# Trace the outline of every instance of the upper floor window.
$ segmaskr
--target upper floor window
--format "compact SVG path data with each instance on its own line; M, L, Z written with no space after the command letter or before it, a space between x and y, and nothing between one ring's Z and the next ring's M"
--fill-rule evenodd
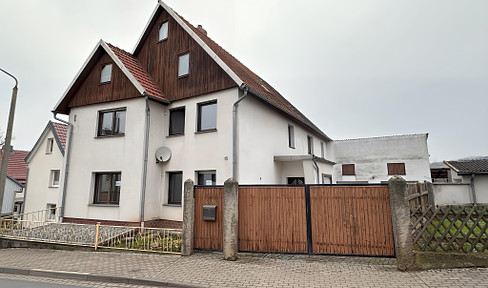
M112 173L95 173L95 181L94 204L119 204L120 191L121 183L121 172L114 172Z
M119 110L100 111L99 114L98 132L97 135L99 136L118 135L122 135L125 133L126 115L126 109L117 109Z
M217 104L216 100L211 102L203 103L199 103L198 106L198 116L197 131L207 131L216 130L217 126Z
M307 144L308 150L308 154L313 155L314 151L313 142L313 137L309 135L307 137Z
M355 175L355 164L343 164L342 167L342 175Z
M48 138L47 141L46 154L51 154L53 152L54 142L54 138Z
M324 158L325 158L325 147L324 142L320 142L321 150L321 157Z
M173 135L184 134L185 120L185 107L180 107L182 108L178 108L170 110L170 120L169 135Z
M50 181L50 187L59 187L60 179L60 170L51 170Z
M158 41L162 41L167 39L168 37L168 22L165 22L161 24L159 31L158 37Z
M387 163L388 175L406 175L405 168L405 163Z
M100 82L101 84L108 83L111 81L112 68L112 64L108 64L104 65L101 71L101 75Z
M291 148L295 148L295 139L294 130L294 126L290 125L288 125L288 137L289 147Z
M178 69L178 77L180 77L185 76L189 74L189 53L182 55L179 56Z

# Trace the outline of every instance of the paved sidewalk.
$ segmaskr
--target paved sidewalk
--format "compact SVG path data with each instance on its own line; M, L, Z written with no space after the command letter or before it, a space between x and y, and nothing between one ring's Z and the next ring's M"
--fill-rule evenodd
M263 254L241 254L236 262L223 261L221 253L200 252L188 257L173 255L105 252L89 252L12 248L14 249L0 249L0 273L9 273L49 277L56 277L82 280L103 281L145 285L183 287L440 287L488 287L488 269L468 269L436 270L406 273L397 271L394 259L385 258L322 256Z

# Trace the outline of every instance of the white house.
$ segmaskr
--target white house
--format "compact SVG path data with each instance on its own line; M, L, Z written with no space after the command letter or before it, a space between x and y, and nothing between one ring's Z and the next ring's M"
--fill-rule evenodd
M29 170L24 200L24 212L27 213L36 211L47 210L50 212L45 215L49 218L54 219L56 208L60 206L60 188L63 177L63 169L65 149L67 133L67 125L49 121L44 130L25 160Z
M1 212L2 215L9 215L14 214L14 216L22 211L24 198L24 189L26 181L27 170L27 166L24 160L29 151L19 150L15 150L11 148L11 152L9 156L7 170L7 177L5 187L4 197ZM3 151L0 147L0 162L3 156Z
M197 185L222 185L226 179L233 177L243 184L307 184L336 182L336 164L346 159L340 148L335 153L334 142L272 87L208 37L205 29L190 24L164 3L159 1L132 54L100 40L54 109L53 113L69 115L70 134L65 157L66 181L61 181L60 203L64 203L62 214L64 222L91 223L102 221L122 225L143 223L147 226L165 226L178 227L182 218L182 186L185 179L194 179ZM407 173L424 180L429 172L426 136L415 142L413 137L403 139L411 144L420 145L418 161L423 157L425 165L405 163ZM397 163L407 156L403 152L394 158ZM343 155L336 160L334 154ZM359 158L366 155L354 154Z

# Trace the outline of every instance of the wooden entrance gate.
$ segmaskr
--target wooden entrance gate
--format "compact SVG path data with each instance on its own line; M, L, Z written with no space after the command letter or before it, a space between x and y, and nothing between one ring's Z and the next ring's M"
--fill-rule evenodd
M394 256L394 246L388 189L385 185L344 186L337 185L263 186L253 186L245 185L239 187L239 251L246 251L325 254L357 255ZM217 250L222 250L223 187L208 187L196 186L195 191L195 218L194 241L195 248ZM202 217L202 205L217 205L216 221L204 221Z

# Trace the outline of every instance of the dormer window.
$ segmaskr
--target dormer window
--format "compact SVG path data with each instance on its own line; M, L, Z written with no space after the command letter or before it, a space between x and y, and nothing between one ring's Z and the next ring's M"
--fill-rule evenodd
M182 55L179 56L178 69L178 77L182 77L188 75L189 73L189 53Z
M100 82L101 84L108 83L111 81L112 68L112 64L108 64L104 65L101 71L101 75Z
M165 22L161 24L159 31L158 42L163 41L167 39L168 37L168 22Z

